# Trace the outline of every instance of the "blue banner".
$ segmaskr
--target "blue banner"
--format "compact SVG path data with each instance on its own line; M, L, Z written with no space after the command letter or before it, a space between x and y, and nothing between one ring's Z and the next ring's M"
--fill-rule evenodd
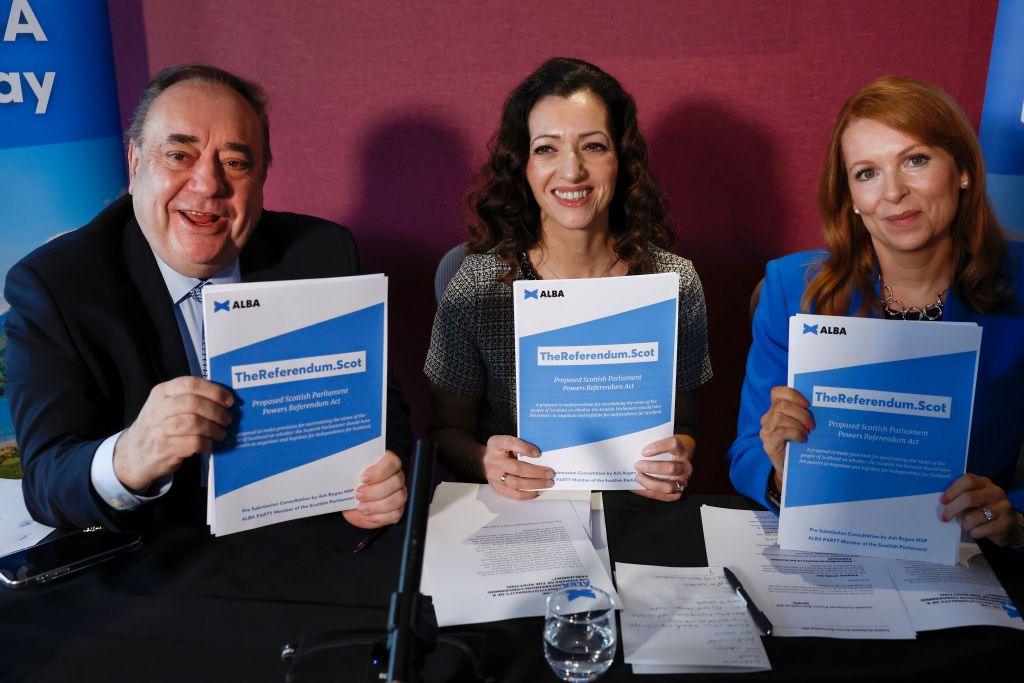
M0 230L5 238L0 249L0 279L5 279L10 267L29 252L53 237L84 224L125 190L126 179L107 4L105 0L77 0L68 3L43 0L0 0L0 182L3 186L3 199L0 203ZM18 476L18 456L4 388L6 340L0 335L0 477ZM6 317L9 304L0 296L0 325Z
M1024 0L1000 2L993 41L980 134L988 173L987 188L1000 219L1005 227L1019 233L1024 233Z

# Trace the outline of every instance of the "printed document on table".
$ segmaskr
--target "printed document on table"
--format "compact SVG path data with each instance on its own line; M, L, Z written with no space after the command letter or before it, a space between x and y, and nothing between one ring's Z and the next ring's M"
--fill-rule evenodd
M645 445L673 434L679 275L671 274L567 280L518 281L513 284L516 348L518 437L539 447L543 456L528 461L555 469L555 489L600 490L637 489L635 465Z
M946 566L928 562L892 560L887 564L916 631L923 631L966 626L997 626L1024 630L1024 623L1018 610L1010 599L975 542L966 541L961 543L959 560L955 566Z
M761 641L760 634L746 608L729 585L720 567L665 567L615 563L615 577L622 605L620 615L624 660L633 666L634 673L734 673L770 670L771 666Z
M25 505L21 480L7 479L0 479L0 555L4 555L22 550L34 545L52 532L53 528L34 522Z
M420 592L432 596L439 627L544 615L546 596L564 586L591 585L606 591L618 602L611 579L601 562L571 502L566 500L515 501L502 497L486 485L445 483L437 487L430 509Z
M788 383L808 400L815 425L805 443L789 442L785 467L779 543L785 549L843 553L954 564L957 556L960 533L958 521L941 522L937 510L941 493L965 470L982 329L974 323L895 321L870 318L797 315L790 318Z
M915 632L888 570L886 561L879 558L781 550L777 544L778 518L771 512L727 509L701 506L701 516L709 566L727 566L734 572L755 603L773 624L775 636L810 636L857 639L914 639Z
M204 290L204 333L209 379L232 389L236 400L228 439L217 445L209 466L208 519L217 536L293 519L357 507L354 494L362 470L383 457L386 409L385 400L387 368L387 279L383 274L351 277L207 286Z

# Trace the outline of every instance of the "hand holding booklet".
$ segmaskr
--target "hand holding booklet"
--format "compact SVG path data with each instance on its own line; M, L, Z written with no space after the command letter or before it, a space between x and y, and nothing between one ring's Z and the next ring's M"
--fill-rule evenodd
M942 522L938 514L940 494L965 471L982 329L974 323L899 321L866 318L795 315L790 320L789 355L789 385L806 397L815 425L805 443L788 443L779 534L781 548L951 563L956 562L960 533L957 521Z
M555 489L596 490L639 489L634 465L645 445L673 435L679 276L675 273L651 275L568 280L516 281L513 286L516 344L518 437L540 448L542 455L529 461L555 470ZM666 459L668 454L651 458Z
M210 461L208 481L208 522L217 536L302 517L355 508L354 493L361 471L384 456L385 394L387 367L387 279L383 274L325 279L207 286L204 290L204 350L208 365L208 378L233 390L236 398L234 420L227 439L217 446Z

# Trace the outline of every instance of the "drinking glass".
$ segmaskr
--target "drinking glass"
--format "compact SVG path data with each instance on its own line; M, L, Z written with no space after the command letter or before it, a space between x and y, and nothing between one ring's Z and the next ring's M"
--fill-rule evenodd
M563 588L547 597L546 615L543 636L545 657L554 672L563 680L573 682L594 681L609 669L616 651L616 627L615 612L610 596L600 589L588 586L573 586Z

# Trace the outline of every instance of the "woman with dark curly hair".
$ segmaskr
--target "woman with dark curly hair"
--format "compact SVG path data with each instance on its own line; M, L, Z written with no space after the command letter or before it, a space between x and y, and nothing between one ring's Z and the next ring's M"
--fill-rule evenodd
M692 472L691 458L695 449L696 389L712 376L707 346L705 304L699 277L690 262L668 251L674 239L664 196L649 167L647 148L638 126L635 101L614 78L587 62L558 57L543 64L514 90L505 103L500 126L491 143L491 153L467 198L471 212L469 253L440 300L424 371L432 385L431 431L443 464L452 472L473 481L485 481L508 498L527 499L553 484L553 470L516 459L516 454L540 456L537 447L516 438L516 399L512 287L513 280L584 278L671 272L680 274L675 436L649 444L637 456L638 494L661 500L678 500ZM649 460L658 454L669 454L669 460Z

